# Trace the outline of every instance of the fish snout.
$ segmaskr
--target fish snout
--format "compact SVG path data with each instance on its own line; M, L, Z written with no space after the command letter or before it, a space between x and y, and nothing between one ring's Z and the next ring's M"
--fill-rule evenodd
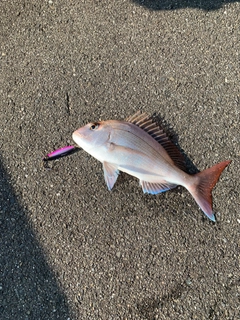
M77 144L79 140L80 139L84 136L78 131L80 130L75 130L77 131L74 131L72 135L72 138Z

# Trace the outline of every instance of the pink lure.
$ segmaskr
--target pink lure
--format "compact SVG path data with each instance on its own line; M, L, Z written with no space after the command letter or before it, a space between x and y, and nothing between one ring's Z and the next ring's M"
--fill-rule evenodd
M43 160L44 161L48 161L55 160L59 158L70 154L77 149L79 149L74 146L66 146L51 152L44 157Z

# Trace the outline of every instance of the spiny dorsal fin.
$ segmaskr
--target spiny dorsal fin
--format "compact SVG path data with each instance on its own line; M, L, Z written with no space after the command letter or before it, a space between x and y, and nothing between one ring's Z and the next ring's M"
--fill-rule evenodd
M154 138L157 142L161 144L162 146L167 152L177 167L184 171L186 171L186 169L184 157L180 152L178 148L173 143L169 138L163 128L159 125L154 122L153 122L152 118L145 113L141 113L139 110L138 112L131 116L126 119L126 121L131 123L139 127L145 131Z

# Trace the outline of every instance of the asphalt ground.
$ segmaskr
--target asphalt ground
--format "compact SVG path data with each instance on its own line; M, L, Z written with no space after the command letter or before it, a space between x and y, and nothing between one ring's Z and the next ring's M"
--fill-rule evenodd
M1 175L0 184L0 319L148 319L240 319L240 198L239 194L240 158L240 71L240 3L235 1L51 1L0 1L0 65L1 69L0 82ZM223 173L213 192L214 206L217 220L215 224L207 219L186 190L181 187L156 196L144 195L137 180L123 173L110 193L104 182L101 164L83 151L51 163L52 170L44 169L41 158L48 152L72 143L71 135L74 130L91 121L102 119L124 119L139 110L162 117L175 134L174 138L186 156L189 172L197 172L229 158L233 161Z

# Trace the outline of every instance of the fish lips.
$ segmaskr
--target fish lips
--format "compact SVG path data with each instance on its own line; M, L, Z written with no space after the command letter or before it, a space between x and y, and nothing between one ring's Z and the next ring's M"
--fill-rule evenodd
M75 130L77 131L74 131L72 135L72 138L78 145L80 140L81 142L84 138L84 137L80 132L79 134L79 130Z
M79 129L73 132L72 137L72 138L76 144L85 150L88 150L91 145L89 139L89 137L85 134L84 134L83 130L80 130L83 128Z

